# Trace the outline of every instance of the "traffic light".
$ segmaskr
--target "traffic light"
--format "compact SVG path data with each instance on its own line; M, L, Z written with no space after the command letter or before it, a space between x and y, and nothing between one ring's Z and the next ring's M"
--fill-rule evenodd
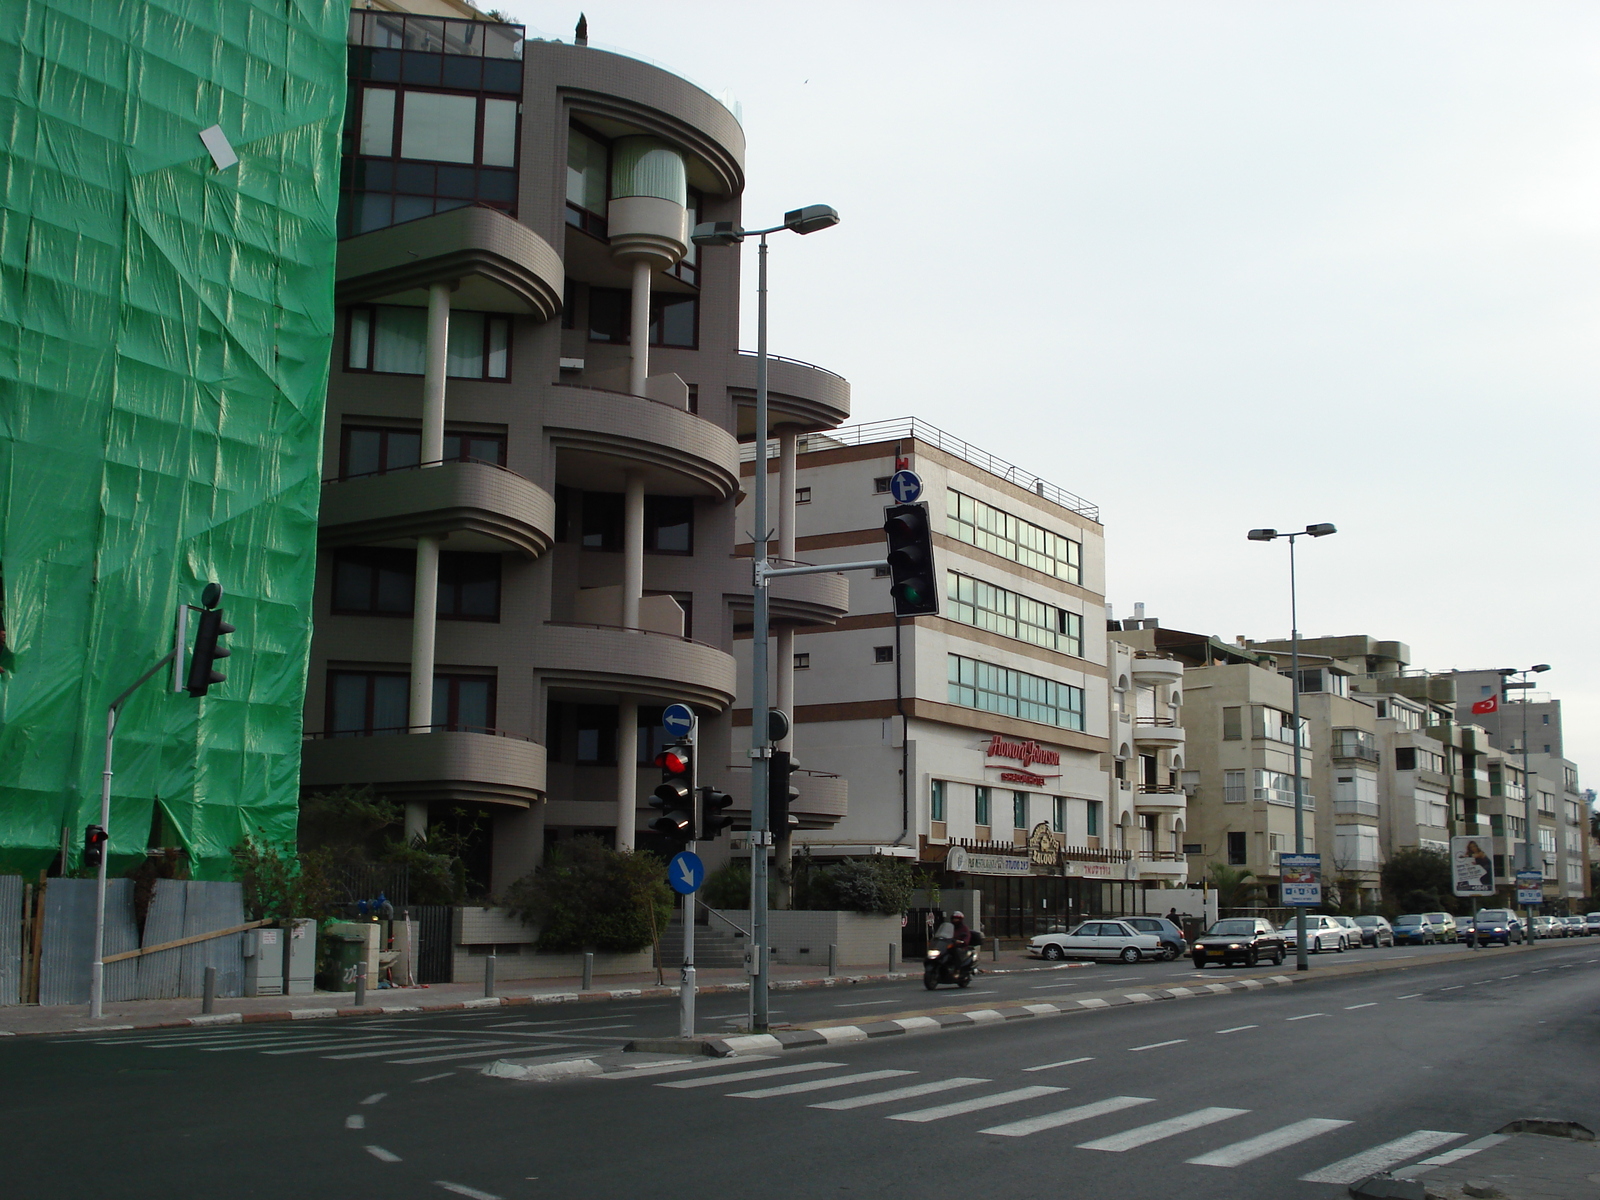
M698 836L706 840L713 840L719 836L721 832L734 824L734 818L723 812L734 804L731 797L709 786L698 789L701 803Z
M99 868L104 857L104 848L108 839L108 834L104 828L96 824L86 826L83 856L83 866L87 868Z
M197 698L206 695L210 686L226 681L226 675L214 669L215 660L230 657L231 650L220 644L220 638L235 631L236 627L226 622L220 604L222 588L213 582L206 587L203 597L204 608L197 624L197 630L186 683L186 687L191 696Z
M769 785L768 789L769 827L775 837L786 837L791 830L798 827L799 821L790 811L793 802L799 798L799 790L791 783L791 776L796 767L790 752L774 749L769 760Z
M886 508L884 528L886 534L894 611L897 616L937 615L939 611L939 592L934 563L931 525L927 503L894 504Z
M686 844L695 840L695 811L693 747L681 744L667 747L655 758L655 764L661 769L662 779L653 792L648 805L661 813L647 827L669 839Z

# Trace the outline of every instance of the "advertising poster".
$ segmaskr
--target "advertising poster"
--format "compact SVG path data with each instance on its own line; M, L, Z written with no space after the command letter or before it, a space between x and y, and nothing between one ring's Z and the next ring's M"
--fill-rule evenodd
M1322 890L1320 880L1320 854L1286 854L1279 856L1280 874L1280 904L1287 906L1313 907L1322 904Z
M1517 902L1519 906L1532 906L1542 904L1544 900L1542 871L1518 871L1516 875L1517 887Z
M1487 840L1472 836L1451 837L1450 849L1453 892L1456 896L1491 896L1495 893L1492 859L1485 844Z

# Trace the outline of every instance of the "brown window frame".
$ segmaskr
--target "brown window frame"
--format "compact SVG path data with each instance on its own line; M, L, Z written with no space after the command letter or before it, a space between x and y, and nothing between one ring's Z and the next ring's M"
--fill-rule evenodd
M338 548L333 553L333 593L329 598L330 615L410 619L414 616L415 575L415 555L413 551L380 547L351 546ZM500 620L503 595L503 563L500 555L478 552L444 551L440 553L439 590L437 619L497 624ZM386 560L389 568L407 576L409 601L404 610L378 608L378 577L375 569L369 585L371 608L339 606L339 578L342 567L347 563L380 569ZM484 566L494 561L495 599L493 614L473 614L460 612L461 589L468 582L462 577L469 558Z
M409 434L418 438L420 455L420 430L406 427L378 425L353 424L341 426L338 480L343 481L404 470L417 469L418 464L388 465L388 434ZM351 433L377 433L383 437L379 457L382 464L377 471L349 474L350 438ZM507 445L507 434L457 429L447 429L445 433L446 449L450 438L468 438L480 441L491 440L498 443L498 460L492 460L465 454L445 455L442 462L484 462L504 468Z
M372 367L376 338L377 310L381 308L413 308L417 306L365 304L346 305L344 312L344 339L343 370L348 373L421 379L423 372L404 372L378 371ZM453 311L483 316L484 320L480 356L485 373L478 376L447 375L449 379L505 385L513 381L514 337L515 327L512 314L462 309ZM368 313L368 335L365 366L351 366L352 329L357 311ZM503 323L505 330L505 375L488 375L492 340L492 325Z

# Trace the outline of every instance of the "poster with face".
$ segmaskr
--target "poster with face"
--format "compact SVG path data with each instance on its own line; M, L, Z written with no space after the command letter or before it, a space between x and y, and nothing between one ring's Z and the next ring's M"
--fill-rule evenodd
M1451 865L1453 892L1458 896L1492 896L1495 890L1492 860L1489 851L1488 839L1472 836L1458 836L1451 839Z

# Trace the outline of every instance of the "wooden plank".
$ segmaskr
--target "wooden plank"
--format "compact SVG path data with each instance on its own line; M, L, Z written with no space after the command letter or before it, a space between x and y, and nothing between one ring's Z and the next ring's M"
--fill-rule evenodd
M162 943L139 949L106 956L101 961L106 964L184 946L276 923L276 919L264 919Z

